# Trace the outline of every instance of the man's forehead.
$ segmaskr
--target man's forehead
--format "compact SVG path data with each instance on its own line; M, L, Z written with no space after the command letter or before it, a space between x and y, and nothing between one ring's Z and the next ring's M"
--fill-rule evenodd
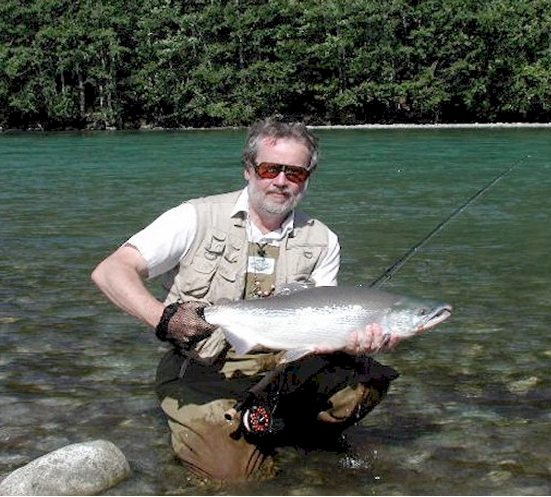
M269 136L263 138L260 142L259 150L265 149L282 148L302 148L306 151L308 151L308 147L302 142L292 137L273 137Z
M269 137L264 137L261 141L261 145L265 147L274 147L277 143L278 139L277 138L268 136Z

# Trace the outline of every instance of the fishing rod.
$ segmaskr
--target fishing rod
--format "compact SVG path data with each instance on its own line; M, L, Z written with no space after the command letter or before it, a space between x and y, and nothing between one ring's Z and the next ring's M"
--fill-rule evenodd
M463 211L499 181L513 170L527 158L531 156L527 155L517 161L508 168L499 174L473 195L442 221L431 231L405 253L401 258L388 268L376 279L368 286L377 288L387 281L423 246L447 225L453 219Z

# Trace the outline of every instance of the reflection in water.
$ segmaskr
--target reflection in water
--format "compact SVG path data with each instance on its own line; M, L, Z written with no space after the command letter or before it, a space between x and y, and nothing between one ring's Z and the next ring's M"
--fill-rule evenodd
M308 208L339 232L343 252L342 285L368 284L475 192L520 157L532 156L460 215L409 261L384 287L389 290L450 301L456 309L451 319L431 332L408 341L378 359L402 372L386 399L362 423L348 431L349 451L342 453L281 451L281 475L272 482L214 489L195 488L172 455L165 423L152 390L154 370L164 350L151 332L107 303L88 280L93 265L159 213L186 198L241 187L239 156L244 135L242 131L213 132L20 135L0 136L2 162L0 288L0 474L6 473L36 457L70 443L98 438L110 439L123 450L135 472L130 480L109 492L114 495L178 493L289 494L548 494L551 457L548 448L551 350L547 336L551 296L548 229L551 182L548 130L454 131L349 131L320 130L324 158L307 200Z

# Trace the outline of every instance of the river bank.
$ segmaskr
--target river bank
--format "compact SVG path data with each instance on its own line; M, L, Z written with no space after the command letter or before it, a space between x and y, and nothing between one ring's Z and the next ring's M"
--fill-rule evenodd
M534 123L514 122L512 123L502 122L496 123L396 123L390 124L378 123L346 125L307 125L312 129L339 130L352 129L357 130L364 129L368 130L373 129L386 129L384 130L401 129L500 129L529 128L527 129L547 128L551 128L551 122L541 123ZM149 125L144 125L134 129L119 129L115 127L93 128L84 128L82 129L70 128L59 130L47 130L39 126L26 129L5 129L0 126L0 135L7 134L34 132L44 133L55 132L90 132L103 131L107 132L120 131L205 131L209 130L214 131L223 131L228 130L247 129L244 127L191 127L169 128L158 127Z
M309 126L315 129L366 129L428 129L432 128L439 129L474 129L478 128L483 129L510 128L551 128L551 123L524 123L518 122L516 123L445 123L423 124L372 124L346 125Z

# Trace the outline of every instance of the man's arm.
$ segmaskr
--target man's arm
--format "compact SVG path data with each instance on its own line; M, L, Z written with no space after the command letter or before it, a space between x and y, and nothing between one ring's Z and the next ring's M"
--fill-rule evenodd
M160 340L169 342L179 348L186 349L193 347L197 342L208 337L217 327L205 321L203 311L207 304L203 302L191 301L178 302L165 307L145 286L144 281L148 275L148 269L147 262L137 249L127 243L109 256L96 267L92 274L92 279L103 293L117 306L124 311L156 329L156 335Z
M94 270L91 278L98 287L114 304L127 313L137 318L155 329L164 311L164 305L146 288L144 281L148 276L147 262L137 249L130 245L124 245L101 262Z

